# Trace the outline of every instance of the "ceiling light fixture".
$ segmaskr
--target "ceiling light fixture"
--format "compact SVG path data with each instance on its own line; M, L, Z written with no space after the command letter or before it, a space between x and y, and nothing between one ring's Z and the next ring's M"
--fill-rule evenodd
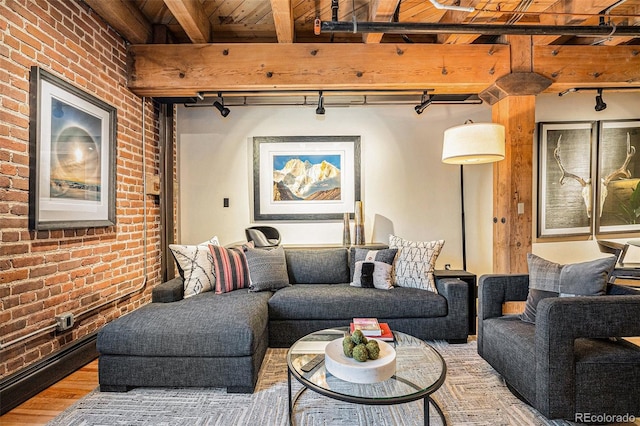
M216 100L213 104L214 107L219 110L220 114L224 117L228 116L230 112L229 108L224 107L224 98L223 98L221 93L219 93L218 96L220 98L220 102Z
M602 96L603 89L601 89L603 88L597 89L597 94L595 98L596 103L595 107L595 111L600 112L598 111L602 111L607 108L607 104L603 101Z
M318 105L316 109L316 114L319 115L325 115L324 100L323 92L321 91L319 91Z
M418 115L422 114L425 109L432 103L432 97L425 91L422 96L421 98L421 102L420 104L415 106L414 108L416 112Z

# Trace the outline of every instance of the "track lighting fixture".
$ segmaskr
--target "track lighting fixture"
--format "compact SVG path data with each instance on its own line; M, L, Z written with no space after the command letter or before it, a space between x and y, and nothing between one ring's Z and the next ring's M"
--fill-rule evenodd
M421 99L421 103L420 104L415 106L414 108L417 114L422 114L422 113L432 102L432 97L425 92L424 92Z
M220 92L218 95L219 99L220 97L220 102L216 100L213 104L214 107L219 110L220 114L224 117L228 116L230 112L229 108L224 107L224 100Z
M598 111L602 111L607 108L607 104L603 101L602 96L603 89L597 89L597 94L595 98L596 103L595 107L595 111L600 112Z
M319 115L325 115L324 100L323 92L319 90L319 94L318 105L316 109L316 114Z
M200 101L204 101L205 98L203 93L201 92L197 92L197 97Z

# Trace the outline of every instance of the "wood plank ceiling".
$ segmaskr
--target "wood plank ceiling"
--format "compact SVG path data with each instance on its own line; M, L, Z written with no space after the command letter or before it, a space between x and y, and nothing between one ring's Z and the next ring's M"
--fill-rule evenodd
M531 71L541 74L553 82L547 91L559 91L577 87L640 87L640 0L227 0L82 0L131 43L129 86L137 94L149 96L193 96L199 91L293 89L421 89L427 87L442 93L478 93L499 78L511 72L508 31L513 29L531 45ZM369 32L328 32L325 26L333 21L354 26L377 23L393 23L394 29ZM601 30L596 33L576 35L574 30L581 28ZM410 26L417 24L441 25L424 31ZM319 21L324 31L313 33Z

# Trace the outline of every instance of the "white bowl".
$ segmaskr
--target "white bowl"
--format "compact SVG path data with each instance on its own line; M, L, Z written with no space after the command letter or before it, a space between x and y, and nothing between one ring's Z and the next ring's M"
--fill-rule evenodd
M379 359L360 362L346 356L343 351L343 339L336 339L328 344L325 349L325 366L327 371L337 378L350 382L357 383L372 383L384 381L388 379L394 375L396 370L396 353L394 348L386 342L375 339L369 339L378 341L380 349Z

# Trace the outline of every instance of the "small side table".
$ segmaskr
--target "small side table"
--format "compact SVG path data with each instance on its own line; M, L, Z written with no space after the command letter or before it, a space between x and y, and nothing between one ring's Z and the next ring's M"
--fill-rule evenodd
M475 274L462 270L435 270L433 275L437 278L457 278L468 284L468 325L469 335L476 335L476 319L477 313L476 309L477 287L477 278Z

